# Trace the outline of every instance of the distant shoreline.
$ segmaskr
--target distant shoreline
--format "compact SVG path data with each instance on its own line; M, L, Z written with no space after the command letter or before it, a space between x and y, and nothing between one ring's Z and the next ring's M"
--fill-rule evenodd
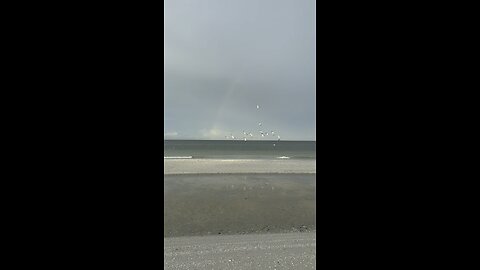
M251 159L164 159L164 175L195 174L224 174L247 173L259 173L282 174L296 174L301 173L312 174L316 173L316 160L304 160L282 159L275 160Z

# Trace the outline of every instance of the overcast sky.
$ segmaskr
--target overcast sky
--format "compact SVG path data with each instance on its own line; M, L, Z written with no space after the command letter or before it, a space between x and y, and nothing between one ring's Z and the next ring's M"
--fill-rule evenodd
M315 140L315 55L316 40L315 25L315 0L164 0L164 85L165 109L164 127L165 139L223 139L231 134L237 137L243 137L243 131L251 132L259 139L266 139L259 136L259 131L274 131L281 136L281 140Z

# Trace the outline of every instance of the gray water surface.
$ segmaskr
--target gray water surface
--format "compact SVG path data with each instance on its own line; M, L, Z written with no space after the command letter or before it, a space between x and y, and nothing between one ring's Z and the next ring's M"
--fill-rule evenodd
M211 158L216 159L226 158L233 159L274 159L280 157L287 157L291 159L316 159L316 141L269 141L217 140L164 140L164 157L187 157L207 159Z

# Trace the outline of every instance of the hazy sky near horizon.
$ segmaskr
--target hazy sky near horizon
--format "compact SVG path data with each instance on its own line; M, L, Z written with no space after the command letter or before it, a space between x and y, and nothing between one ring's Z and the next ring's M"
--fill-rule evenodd
M164 129L165 139L224 139L232 134L243 139L243 131L253 133L256 139L266 139L260 136L259 131L269 132L273 130L284 140L316 140L315 123L315 59L316 55L315 8L315 0L164 0Z

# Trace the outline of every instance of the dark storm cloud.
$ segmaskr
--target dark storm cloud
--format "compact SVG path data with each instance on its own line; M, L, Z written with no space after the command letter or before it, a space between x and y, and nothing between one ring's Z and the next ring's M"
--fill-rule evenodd
M223 138L231 132L239 136L243 130L258 131L257 122L262 121L264 130L277 130L284 139L315 139L315 2L311 0L285 0L281 1L255 0L165 0L164 52L165 92L165 137L178 138ZM255 109L257 104L261 106L260 110Z

